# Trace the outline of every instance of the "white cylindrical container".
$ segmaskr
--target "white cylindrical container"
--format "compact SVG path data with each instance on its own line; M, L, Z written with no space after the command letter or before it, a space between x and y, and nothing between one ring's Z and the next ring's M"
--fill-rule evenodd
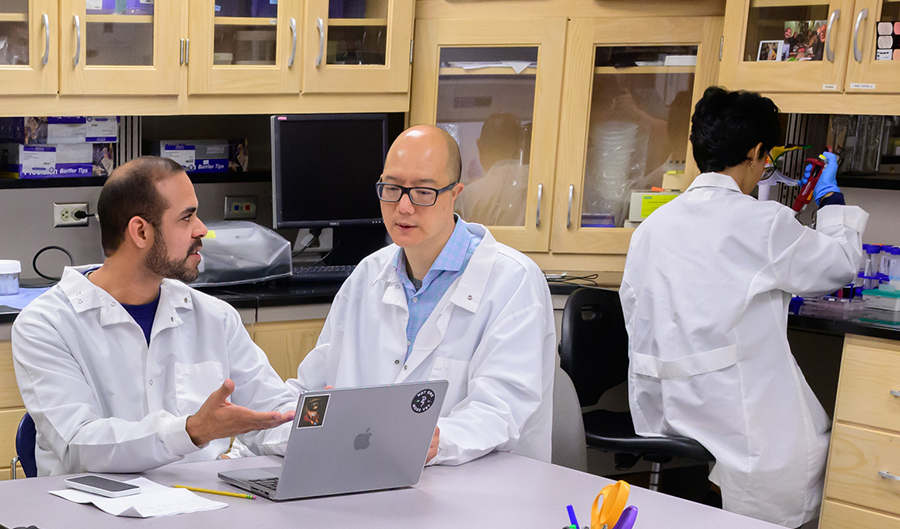
M19 275L21 272L21 266L19 261L15 260L0 260L0 296L7 295L17 294L19 290Z

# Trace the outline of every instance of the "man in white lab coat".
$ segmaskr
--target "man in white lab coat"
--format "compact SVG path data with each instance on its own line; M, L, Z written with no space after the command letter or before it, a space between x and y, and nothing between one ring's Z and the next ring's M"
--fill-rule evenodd
M287 382L299 392L330 386L340 387L440 379L449 380L449 388L428 457L429 464L461 464L498 449L550 461L552 388L556 342L549 288L539 268L523 254L497 242L483 226L464 222L453 214L454 202L461 190L459 148L445 131L433 126L416 126L405 131L391 147L377 190L385 225L394 243L364 259L338 292L316 347L299 366L296 378Z
M175 161L147 156L122 165L105 184L98 201L103 248L107 258L102 266L66 268L61 281L22 310L12 329L13 360L19 389L37 428L36 458L39 475L85 472L138 472L173 462L211 460L227 451L231 436L239 435L249 447L259 447L271 432L265 430L291 420L297 399L270 366L263 352L253 344L236 311L227 304L182 284L196 279L205 227L196 215L198 203L190 179Z
M709 479L721 487L724 509L794 528L816 517L822 497L830 422L792 356L786 336L787 312L791 294L816 295L831 292L853 281L861 259L861 238L868 215L858 207L846 206L835 182L836 160L832 157L816 188L817 230L801 226L790 209L774 201L758 201L749 195L766 171L766 152L779 142L780 132L775 104L757 94L725 91L712 86L696 106L691 135L694 156L702 172L683 195L653 213L633 234L620 292L630 342L629 400L636 433L643 435L680 435L698 440L717 458Z

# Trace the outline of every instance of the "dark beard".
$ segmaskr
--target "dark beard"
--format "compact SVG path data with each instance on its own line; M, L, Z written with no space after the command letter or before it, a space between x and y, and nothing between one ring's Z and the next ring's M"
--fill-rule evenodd
M176 279L186 283L190 283L197 279L199 273L199 269L188 267L187 261L191 255L202 247L202 243L196 241L191 247L187 254L183 259L167 260L167 247L163 239L161 231L157 229L157 235L145 261L145 265L149 270L162 277L172 279Z

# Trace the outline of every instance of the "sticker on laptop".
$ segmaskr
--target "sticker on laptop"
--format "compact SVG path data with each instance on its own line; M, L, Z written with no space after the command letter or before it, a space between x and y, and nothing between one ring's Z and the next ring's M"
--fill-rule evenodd
M297 424L297 428L318 427L323 425L329 397L329 395L318 395L314 396L304 396L302 404L300 417Z
M412 401L411 406L412 410L416 413L423 413L431 408L435 400L436 396L434 392L430 389L423 389L416 394Z

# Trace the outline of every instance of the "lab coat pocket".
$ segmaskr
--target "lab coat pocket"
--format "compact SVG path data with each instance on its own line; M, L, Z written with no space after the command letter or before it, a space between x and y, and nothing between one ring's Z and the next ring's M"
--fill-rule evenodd
M195 364L174 363L175 378L176 402L178 412L183 415L195 413L207 399L211 393L220 387L224 380L222 364L213 360Z
M464 360L456 360L444 357L436 357L433 365L430 380L447 380L449 384L446 397L445 397L441 415L446 416L452 408L466 397L468 376L467 374L469 362Z

